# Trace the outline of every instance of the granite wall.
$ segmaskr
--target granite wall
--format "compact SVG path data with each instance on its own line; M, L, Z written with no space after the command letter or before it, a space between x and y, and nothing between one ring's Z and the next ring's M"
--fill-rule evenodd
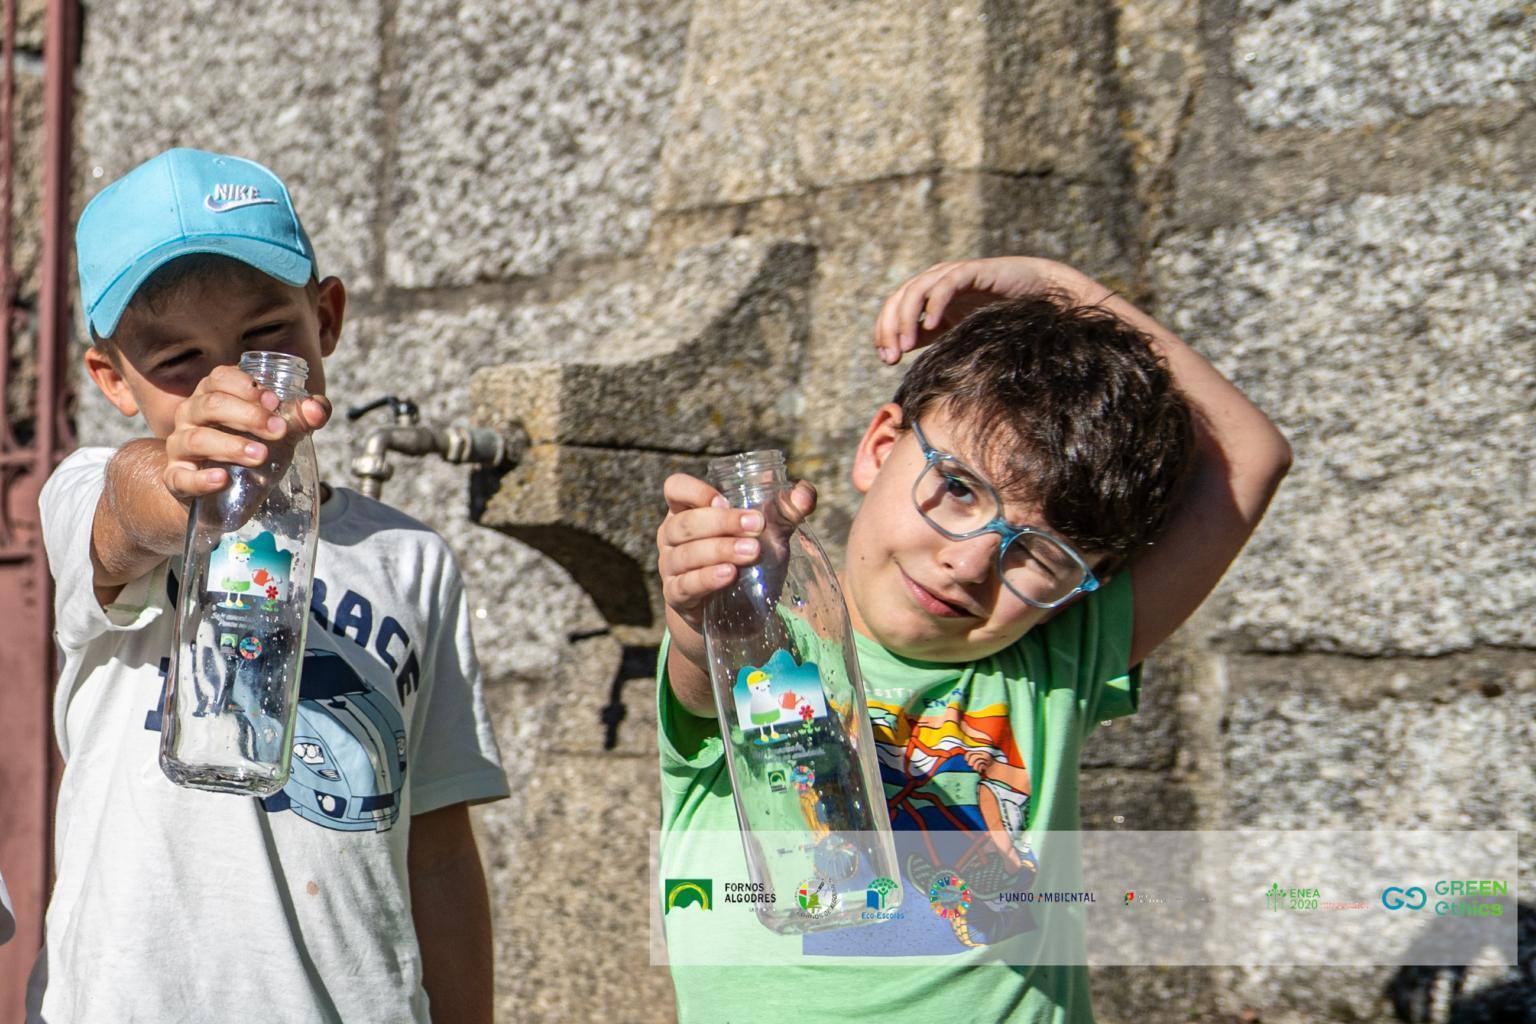
M1532 416L1536 355L1536 13L1524 2L1405 3L1328 0L901 0L523 2L87 2L80 78L80 198L169 144L232 150L269 163L293 185L323 264L351 288L350 326L327 372L338 407L393 393L417 399L429 420L524 421L532 443L523 466L501 477L403 460L384 495L447 535L464 565L514 798L476 812L495 902L501 1020L667 1021L670 983L647 963L643 862L656 816L652 548L663 475L749 443L777 443L823 491L818 530L836 556L856 503L846 475L853 441L899 377L870 354L872 316L889 288L939 258L1024 251L1071 261L1144 302L1250 393L1292 439L1297 464L1258 535L1200 614L1150 662L1142 712L1100 731L1086 757L1084 819L1100 828L1532 828L1536 655ZM1094 973L1100 1018L1109 1021L1392 1021L1417 999L1429 1021L1495 1019L1531 1001L1519 970L1485 967L1464 978L1432 972L1119 968ZM369 424L336 422L320 443L328 477L339 482ZM114 442L131 429L88 393L79 407L82 442ZM612 942L593 949L565 925L575 914L611 927Z

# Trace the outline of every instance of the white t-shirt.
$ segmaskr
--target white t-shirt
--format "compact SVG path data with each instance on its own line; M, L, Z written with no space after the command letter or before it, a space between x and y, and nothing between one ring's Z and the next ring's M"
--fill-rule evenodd
M28 1020L60 1024L249 1020L374 1022L429 1021L406 874L410 815L509 793L482 695L461 580L450 550L435 532L392 508L342 489L323 505L301 689L300 734L307 720L337 748L328 774L297 759L287 787L266 800L180 788L165 778L158 763L163 682L172 640L177 564L168 562L130 586L104 611L94 598L89 536L111 449L90 447L70 455L46 483L40 501L46 546L56 586L56 635L64 660L53 711L57 739L66 762L56 814L56 886L46 916L46 944L30 980ZM383 718L394 730L336 725ZM395 730L406 737L401 761Z

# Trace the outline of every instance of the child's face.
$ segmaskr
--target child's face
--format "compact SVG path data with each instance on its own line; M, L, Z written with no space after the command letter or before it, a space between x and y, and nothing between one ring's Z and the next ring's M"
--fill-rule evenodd
M849 534L845 580L854 628L900 656L946 663L973 660L1006 648L1055 612L1028 605L1001 584L997 571L998 534L953 541L927 524L912 502L912 486L926 463L914 433L902 427L900 407L890 403L877 412L858 449L852 482L865 496ZM925 415L920 424L930 443L978 469L986 463L968 448L950 415L937 411ZM1007 500L1003 512L1009 522L1048 528L1036 507ZM1090 566L1097 567L1103 556L1084 552Z
M304 359L308 367L306 390L313 395L325 394L323 358L333 352L338 339L346 295L339 279L329 278L319 284L317 299L311 300L305 288L287 285L253 269L242 267L227 275L191 280L153 304L137 304L125 312L111 340L119 352L115 361L93 347L86 354L86 367L93 380L119 411L128 416L141 413L154 437L165 438L174 430L176 409L216 366L237 364L247 350L286 352Z

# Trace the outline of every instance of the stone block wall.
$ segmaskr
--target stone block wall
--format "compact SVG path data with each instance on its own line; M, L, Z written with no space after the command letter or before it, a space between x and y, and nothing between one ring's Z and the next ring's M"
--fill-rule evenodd
M327 373L338 408L393 392L417 400L429 420L529 423L532 445L522 467L502 477L402 459L384 497L445 533L464 565L514 798L476 811L495 904L501 1020L665 1021L672 1013L666 972L649 967L643 866L656 816L652 551L661 476L732 448L774 443L822 489L816 530L837 558L857 501L847 478L852 445L900 376L871 355L872 319L888 289L939 258L1024 251L1071 261L1150 306L1258 401L1292 439L1297 464L1260 531L1205 609L1149 663L1142 712L1099 731L1085 756L1084 820L1098 828L1531 827L1536 571L1530 567L1536 220L1536 13L1514 0L1421 5L1333 0L908 0L526 3L467 0L176 4L93 0L84 6L78 199L169 144L224 149L265 161L291 182L323 264L349 284L349 326ZM1114 968L1093 975L1103 1021L1396 1021L1388 991L1423 998L1434 1020L1500 1019L1493 1009L1526 998L1514 971L1474 971L1453 1016L1451 976L1358 971ZM371 425L338 420L317 441L330 480L349 482L349 456ZM85 392L79 423L82 443L114 443L133 430Z

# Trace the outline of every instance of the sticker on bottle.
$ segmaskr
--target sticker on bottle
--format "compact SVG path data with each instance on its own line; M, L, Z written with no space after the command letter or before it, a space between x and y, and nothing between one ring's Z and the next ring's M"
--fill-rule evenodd
M244 539L226 534L210 557L207 584L210 591L222 595L217 607L232 611L275 611L288 596L293 553L278 550L272 532L264 531L252 538Z
M733 691L738 721L748 741L762 747L796 740L807 750L827 723L828 711L819 668L815 662L797 663L789 653L781 649L774 652L762 667L746 666L739 671Z

